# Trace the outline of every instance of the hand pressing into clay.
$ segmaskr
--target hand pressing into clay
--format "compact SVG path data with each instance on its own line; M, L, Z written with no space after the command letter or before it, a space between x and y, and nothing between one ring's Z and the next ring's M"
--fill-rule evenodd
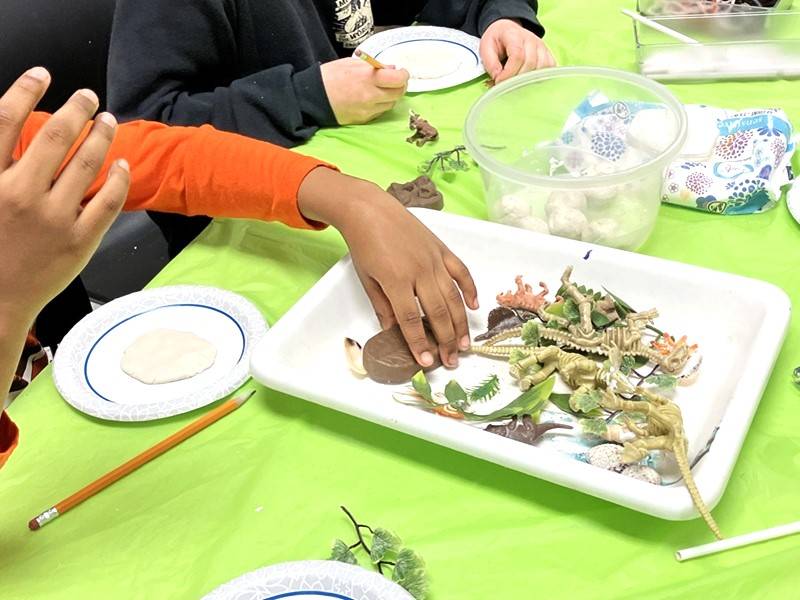
M405 93L409 77L408 71L391 67L377 70L364 61L356 58L344 58L321 65L322 78L325 90L337 121L340 125L361 124L371 121L392 108Z
M12 154L24 124L48 87L51 78L44 68L35 68L22 75L0 99L0 254L2 261L0 272L0 316L7 324L27 328L44 305L65 287L83 268L125 202L129 181L128 163L119 160L111 167L107 181L94 198L83 204L84 195L100 170L115 134L116 120L108 113L99 115L72 158L67 160L71 149L98 108L98 97L89 90L78 91L40 130L23 156L15 164Z
M500 19L491 24L483 34L480 44L480 55L487 72L495 83L499 83L519 74L538 69L555 66L556 62L550 51L540 38L520 25L515 21L508 19Z
M398 323L417 362L424 367L432 366L437 350L445 366L454 367L458 365L458 351L469 349L470 339L464 302L471 309L478 309L477 292L469 271L457 257L417 219L390 195L371 183L346 176L327 168L317 168L306 177L298 195L298 206L307 219L331 224L341 232L350 249L354 266L383 328L387 329ZM417 300L425 314L438 344L438 348L429 348Z

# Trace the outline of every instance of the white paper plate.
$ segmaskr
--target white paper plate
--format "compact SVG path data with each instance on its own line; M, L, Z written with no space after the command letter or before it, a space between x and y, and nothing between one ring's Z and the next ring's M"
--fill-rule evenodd
M694 470L697 485L708 505L713 506L723 493L786 332L790 314L790 302L783 290L763 282L646 256L424 209L412 211L468 265L479 288L481 311L469 317L472 334L485 331L487 312L496 305L495 294L513 287L514 276L521 274L530 282L545 281L556 287L565 265L573 264L575 280L596 290L604 286L641 310L656 306L660 313L657 325L672 334L684 335L700 345L704 364L694 385L679 388L676 400L683 410L691 458L705 446L716 426L720 426L711 449ZM391 394L399 388L357 378L348 370L342 343L345 335L363 342L379 330L373 311L347 256L337 265L278 322L254 352L251 367L255 378L270 387L440 444L665 519L689 519L697 515L684 485L657 486L596 468L548 449L530 446L394 401ZM441 368L430 375L431 384L439 390L454 376L464 385L473 385L490 374L508 374L501 362L467 355L455 374ZM314 330L313 340L305 334Z
M190 411L209 404L227 395L239 387L248 377L249 356L254 345L268 329L262 315L249 301L229 291L206 286L170 286L137 292L115 300L97 309L80 321L65 337L55 357L53 374L57 389L67 402L84 413L103 419L119 421L143 421L162 418ZM136 339L149 331L161 328L189 331L211 342L217 349L217 358L210 368L187 380L155 385L144 384L124 373L120 367L121 354Z
M472 80L484 74L485 70L481 61L479 51L480 39L455 29L430 26L414 26L387 30L377 33L366 40L356 49L367 53L381 62L407 69L411 75L407 91L412 93L446 89Z
M398 585L378 574L361 567L334 561L319 560L291 562L267 567L248 573L221 586L205 596L203 600L280 600L287 598L302 600L413 600L412 596Z
M796 221L800 224L800 184L794 182L787 194L787 206L791 214Z

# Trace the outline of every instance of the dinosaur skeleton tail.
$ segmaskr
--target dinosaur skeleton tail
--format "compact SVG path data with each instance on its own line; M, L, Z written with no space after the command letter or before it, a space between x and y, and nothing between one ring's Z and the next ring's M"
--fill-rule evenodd
M529 347L522 345L506 345L498 346L474 345L470 347L470 351L478 355L499 358L509 358L513 350L523 350Z
M721 540L723 537L718 526L702 498L696 486L694 481L686 452L681 442L677 440L674 454L687 488L694 503L698 511L717 539Z

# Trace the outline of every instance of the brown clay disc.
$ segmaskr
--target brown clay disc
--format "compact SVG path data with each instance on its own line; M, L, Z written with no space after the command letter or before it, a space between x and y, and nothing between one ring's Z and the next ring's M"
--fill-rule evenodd
M409 382L413 376L422 368L415 360L403 336L399 326L395 325L391 328L381 332L369 339L363 349L363 365L369 377L376 382L395 385ZM434 369L441 365L437 350L438 345L432 333L426 325L425 330L434 358L434 364L425 370Z

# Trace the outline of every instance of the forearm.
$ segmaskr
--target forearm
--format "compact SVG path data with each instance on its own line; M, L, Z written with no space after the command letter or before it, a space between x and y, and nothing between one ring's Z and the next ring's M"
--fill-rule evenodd
M478 14L478 34L482 35L493 22L502 19L512 19L539 37L543 37L545 32L537 17L538 5L537 0L485 0Z

